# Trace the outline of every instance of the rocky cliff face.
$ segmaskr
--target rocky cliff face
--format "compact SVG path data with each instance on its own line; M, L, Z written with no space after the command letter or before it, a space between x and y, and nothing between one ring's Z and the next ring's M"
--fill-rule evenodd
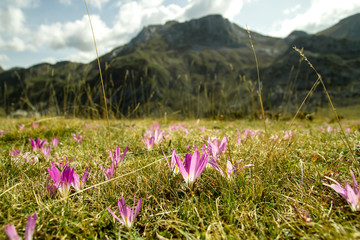
M238 48L247 47L249 41L249 37L247 31L225 19L220 15L210 15L199 19L195 19L181 23L174 21L167 22L165 25L153 25L144 27L142 31L123 48L123 53L127 53L135 48L139 45L155 39L162 39L167 45L165 50L175 49L190 50L216 49L223 48ZM267 37L256 33L252 33L252 37L261 44L270 45L274 46L283 40L277 38Z

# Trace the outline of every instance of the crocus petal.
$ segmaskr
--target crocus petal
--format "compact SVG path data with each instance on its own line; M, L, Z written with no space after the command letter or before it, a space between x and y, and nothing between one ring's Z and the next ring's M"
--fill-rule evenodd
M197 169L200 159L200 154L198 150L196 149L194 153L191 158L191 161L189 170L188 174L191 182L195 181L196 177Z
M155 138L153 135L150 139L150 145L153 146L155 142Z
M227 143L227 138L228 137L224 136L220 144L219 151L220 154L224 153L226 151Z
M227 164L227 171L228 177L231 177L232 173L233 175L234 169L232 164L228 159Z
M51 162L51 165L50 170L48 167L47 169L49 173L50 176L55 183L56 185L60 183L61 179L61 174L59 170L54 164L55 163Z
M351 170L350 172L352 177L353 183L353 188L356 194L360 193L359 192L358 184L355 177L354 172Z
M234 164L234 169L237 169L239 165L243 160L244 159L241 159Z
M335 180L329 177L325 176L325 178L334 182L336 184L333 184L329 185L324 183L323 185L327 186L333 189L334 190L339 194L345 198L346 198L346 192L344 187L342 187L340 183L339 183Z
M120 161L120 150L119 146L117 146L114 152L114 156L117 161Z
M177 164L180 172L184 179L187 184L188 182L189 176L187 171L186 171L183 163L179 158L175 158Z
M189 173L190 169L191 162L191 158L192 158L191 154L187 153L184 160L184 165L187 173ZM179 160L180 160L180 157L177 155L176 155ZM196 145L195 148L196 150Z
M89 172L89 167L88 165L82 177L81 182L82 185L85 185L86 182L90 173L92 172L90 170Z
M350 205L353 211L355 211L359 210L359 199L357 195L348 182L345 183L345 188L346 194L347 196L345 197L347 201Z
M172 170L170 163L163 150L163 154L167 162L169 169Z
M208 155L205 153L204 153L197 164L197 166L195 178L194 180L196 180L201 174L205 168L208 162Z
M74 175L73 180L71 184L74 188L74 189L78 191L79 189L80 191L80 184L81 186L78 174L74 173Z
M218 165L216 161L212 158L207 162L212 166L223 176L225 176L224 172L222 170Z
M122 195L121 200L118 200L118 206L121 218L122 218L122 221L121 221L125 226L129 227L128 222L131 215L131 213L130 208L127 207L125 201L125 200Z
M124 223L121 219L117 217L113 211L108 207L107 208L108 212L117 220L122 224L124 224Z
M29 216L27 220L27 222L25 230L25 235L24 239L27 240L32 240L33 235L34 233L35 227L37 216L37 215L35 212L34 214Z
M141 209L142 203L142 198L140 198L135 209L134 218L138 215Z
M245 165L238 170L239 171L240 171L247 167L252 167L256 165L252 164L248 164L246 165Z
M128 145L124 150L121 160L122 161L123 161L126 155L128 150L129 150L129 149Z
M4 228L4 230L6 234L10 240L21 240L21 238L19 237L15 228L14 225L5 225Z
M323 185L331 188L334 190L343 197L346 198L346 195L345 188L340 185L331 184L331 185L323 183Z
M30 138L32 149L34 150L36 146L35 141L31 138Z
M109 154L112 161L113 163L114 159L113 154L111 150L112 149L108 149Z

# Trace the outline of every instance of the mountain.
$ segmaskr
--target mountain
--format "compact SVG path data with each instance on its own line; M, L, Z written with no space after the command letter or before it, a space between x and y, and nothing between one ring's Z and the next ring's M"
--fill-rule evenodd
M341 20L340 22L335 25L316 34L317 35L331 37L339 39L345 39L359 41L360 39L360 13L359 13L357 14L356 14Z
M167 112L169 116L202 117L216 116L241 117L256 112L259 108L257 104L257 81L256 64L247 31L219 15L210 15L205 17L184 22L170 21L163 25L153 25L144 27L140 33L127 44L119 47L100 57L108 106L111 116L118 117L156 116L161 117ZM313 35L294 30L286 39L275 38L252 32L251 36L259 63L263 90L264 105L268 111L294 111L294 107L305 97L316 77L314 73L291 47L305 48L305 53L323 76L331 94L336 96L342 104L352 104L360 99L359 93L360 42L353 39L340 39L320 33ZM49 114L82 115L95 118L104 114L104 103L97 61L86 64L62 62L55 64L38 64L27 69L17 68L0 73L0 106L5 114L10 114L16 110L21 109ZM316 94L308 105L310 110L325 104L322 94Z

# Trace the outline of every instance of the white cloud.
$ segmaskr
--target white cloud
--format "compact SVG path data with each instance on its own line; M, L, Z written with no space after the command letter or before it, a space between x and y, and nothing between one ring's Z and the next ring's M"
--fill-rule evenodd
M49 25L41 25L38 30L33 41L39 47L47 43L52 49L73 48L81 51L86 52L90 51L94 49L92 36L88 16L84 15L82 19L72 22L60 23L56 23ZM108 47L108 42L107 38L111 37L111 31L101 19L98 15L92 15L91 18L95 34L96 39L99 45L103 47Z
M9 57L8 56L4 54L0 54L0 63L5 63L10 61Z
M72 1L73 0L59 0L60 3L66 5L71 5Z
M13 51L18 52L28 50L32 51L36 51L36 48L32 45L26 42L22 39L18 37L14 37L7 41L1 40L0 41L0 50L5 51Z
M243 1L241 0L231 0L227 1L219 0L189 0L189 5L185 7L185 14L184 14L187 19L192 18L196 18L211 14L221 14L225 17L231 20L241 11L243 5Z
M89 3L89 5L99 9L101 9L103 4L105 4L110 0L88 0L86 1L88 5Z
M8 34L13 34L24 33L28 32L28 29L24 26L25 21L25 17L21 9L16 7L10 6L5 11L0 9L0 32L4 32Z
M53 64L54 64L56 63L56 59L53 57L49 57L42 59L42 62Z
M275 23L272 28L273 30L269 33L270 35L284 37L291 33L295 29L299 30L303 30L311 33L315 33L322 30L327 27L335 24L340 20L346 16L360 12L360 1L358 0L335 1L321 0L311 0L311 7L306 11L291 18L285 19Z
M86 0L87 5L95 8L99 9L103 8L101 7L108 2L110 1L108 0ZM66 5L70 5L75 1L73 0L59 0L60 3ZM78 1L80 0L75 0Z
M294 7L286 9L282 12L286 15L287 15L291 14L297 11L301 8L301 4L298 4L294 6Z
M68 56L66 59L71 61L73 62L77 62L86 63L91 61L95 59L96 57L96 55L95 50L92 52L82 52L74 53Z
M38 7L40 2L40 0L1 0L0 2L0 6L3 8L9 6L11 6L21 8L29 8Z

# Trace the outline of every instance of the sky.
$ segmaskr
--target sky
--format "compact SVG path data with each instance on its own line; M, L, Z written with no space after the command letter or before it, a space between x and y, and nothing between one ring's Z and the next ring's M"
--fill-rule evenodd
M343 18L360 12L360 0L354 0L199 0L86 0L94 30L98 51L100 56L128 42L139 33L144 26L155 24L163 24L170 20L175 20L181 22L211 14L220 14L240 26L265 35L277 37L285 37L294 30L301 30L311 33L316 33L333 25ZM59 61L71 61L87 63L95 59L96 55L88 17L84 0L0 0L0 66L4 69L9 69L13 67L28 67L42 62L55 63Z

